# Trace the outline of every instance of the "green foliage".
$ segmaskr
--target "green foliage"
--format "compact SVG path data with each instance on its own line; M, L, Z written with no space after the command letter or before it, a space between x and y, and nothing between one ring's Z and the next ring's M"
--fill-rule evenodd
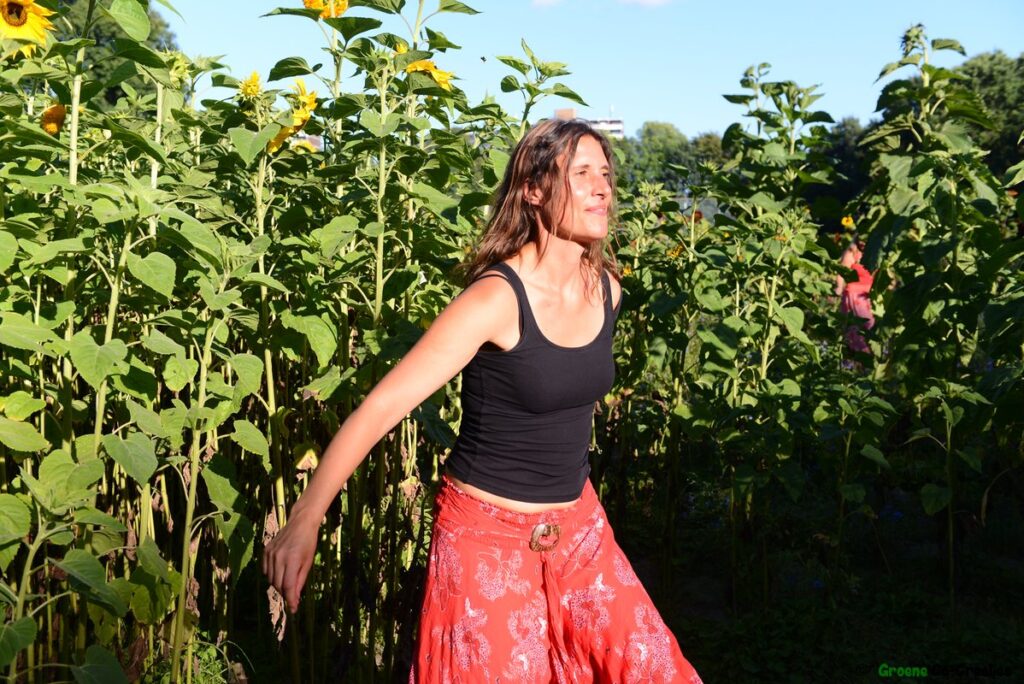
M114 0L86 19L78 2L63 10L75 30L32 58L11 61L0 74L0 412L0 596L9 610L0 638L0 661L13 681L48 657L80 682L125 680L118 657L151 648L130 665L142 681L178 681L199 660L198 680L217 681L238 663L210 642L234 636L242 619L257 614L284 630L282 610L264 599L255 554L281 524L335 430L460 289L454 273L487 217L486 205L538 103L551 94L583 101L561 81L567 65L539 59L523 40L523 56L498 57L511 71L500 87L523 95L523 114L511 115L489 100L474 104L443 71L444 52L458 47L416 15L406 39L380 29L407 8L401 0L352 0L382 18L344 16L321 21L317 10L276 9L325 29L327 68L287 56L265 78L270 81L300 77L278 109L278 91L230 77L218 63L162 51L160 22L137 0ZM886 71L916 71L887 85L880 101L885 119L865 134L815 108L817 89L769 79L767 64L748 69L733 100L751 124L690 140L670 127L650 123L627 149L616 249L625 296L617 336L618 383L597 413L593 477L617 522L657 484L655 529L663 562L680 547L677 522L692 477L726 502L730 592L735 613L771 596L769 545L784 535L776 512L797 502L820 507L822 551L788 540L822 567L833 603L854 588L848 539L879 516L887 484L915 491L922 516L953 513L988 498L992 483L1019 464L1022 326L1021 243L1010 231L1014 207L970 135L987 115L954 73L929 64L928 50L959 48L953 41L930 41L915 27L905 37L902 59ZM415 579L428 554L430 489L461 416L457 397L445 387L383 439L328 512L301 614L287 624L288 639L309 651L290 661L295 682L335 677L326 656L342 647L355 653L344 678L392 680L403 661L419 597ZM835 253L821 228L845 213L855 214L877 276L878 328L870 332L871 354L853 353L842 342L848 320L834 311ZM856 197L827 192L840 173L853 183L856 139L872 180ZM238 93L199 107L190 98L203 74ZM39 111L59 101L68 119L54 135L39 126ZM463 3L444 0L437 12L476 13ZM301 133L317 135L323 148L295 145ZM951 588L956 538L946 536ZM411 63L430 59L437 69L407 72ZM271 654L269 635L253 649Z
M69 43L84 37L94 42L89 47L89 59L85 67L83 86L85 92L101 96L93 100L91 96L82 99L107 110L116 105L118 100L133 92L152 90L152 82L147 80L135 60L148 61L150 67L154 66L153 59L161 60L159 66L165 66L158 52L178 50L177 42L166 21L158 12L146 8L137 0L120 0L108 3L96 3L88 34L80 37L79 33L87 22L89 0L70 0L61 7L62 20L55 22L57 40ZM55 88L62 94L61 102L70 103L70 92L60 83ZM136 35L129 35L129 29Z
M683 196L690 182L700 183L700 165L705 164L719 166L726 161L720 136L714 133L703 133L691 139L687 138L670 123L646 122L635 137L612 141L615 147L621 154L621 162L618 167L619 177L631 194L635 194L641 182L659 183L675 195Z
M1024 53L1014 59L997 50L993 52L975 55L958 66L953 71L966 77L965 85L978 95L985 108L985 113L993 125L989 128L970 123L969 127L979 147L989 152L985 159L989 169L999 178L1011 167L1024 161L1024 147L1019 140L1021 132L1024 128Z

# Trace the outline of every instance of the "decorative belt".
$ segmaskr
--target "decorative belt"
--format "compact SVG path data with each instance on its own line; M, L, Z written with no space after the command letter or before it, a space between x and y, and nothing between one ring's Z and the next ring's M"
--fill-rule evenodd
M561 530L559 524L541 523L534 527L530 541L530 549L536 552L542 552L549 551L557 545L560 538L560 534ZM542 541L542 540L553 537L550 541Z

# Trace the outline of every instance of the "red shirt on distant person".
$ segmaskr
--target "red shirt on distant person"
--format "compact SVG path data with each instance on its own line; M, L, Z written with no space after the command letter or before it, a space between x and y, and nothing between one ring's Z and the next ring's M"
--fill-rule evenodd
M846 334L846 341L849 348L854 351L870 353L870 349L859 328L870 330L874 327L875 321L869 293L873 283L873 275L860 262L862 254L861 248L856 240L844 251L840 263L845 267L853 270L857 275L857 280L848 282L841 276L837 276L836 294L841 295L840 310L864 320L848 327Z

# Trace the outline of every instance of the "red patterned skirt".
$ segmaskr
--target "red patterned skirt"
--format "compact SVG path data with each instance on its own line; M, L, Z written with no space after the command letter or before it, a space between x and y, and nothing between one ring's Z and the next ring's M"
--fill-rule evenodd
M445 478L436 500L436 512L419 634L410 684L541 683L702 683L661 618L614 538L604 511L589 480L580 499L569 508L533 514L518 513L486 503L462 491Z

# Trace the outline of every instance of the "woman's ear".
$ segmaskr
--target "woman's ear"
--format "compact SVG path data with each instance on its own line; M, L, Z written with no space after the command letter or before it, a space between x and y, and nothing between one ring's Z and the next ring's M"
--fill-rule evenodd
M529 183L524 183L522 193L523 191L523 196L526 202L534 206L540 206L543 202L543 194L539 188Z

